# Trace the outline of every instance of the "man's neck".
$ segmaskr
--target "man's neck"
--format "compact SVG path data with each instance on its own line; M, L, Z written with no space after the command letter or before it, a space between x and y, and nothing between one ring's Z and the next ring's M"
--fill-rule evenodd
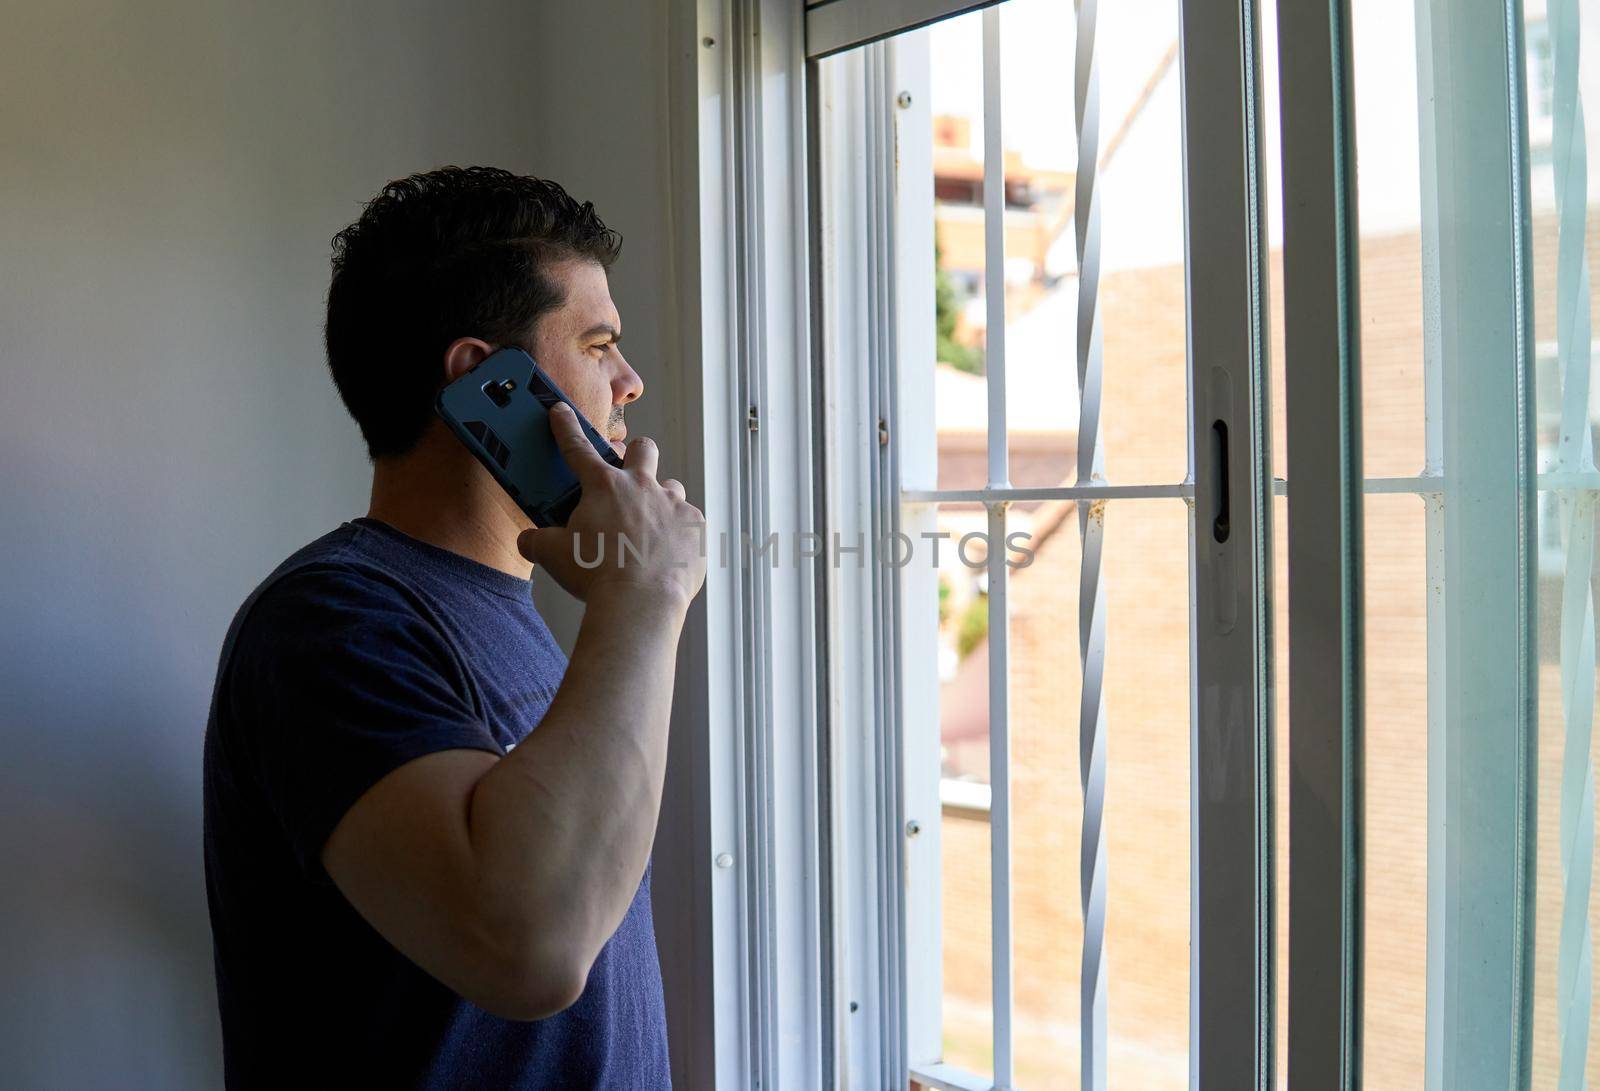
M403 456L375 462L368 516L413 537L523 579L529 578L532 566L516 549L517 534L530 524L490 476L455 439L439 429L431 429L415 450Z

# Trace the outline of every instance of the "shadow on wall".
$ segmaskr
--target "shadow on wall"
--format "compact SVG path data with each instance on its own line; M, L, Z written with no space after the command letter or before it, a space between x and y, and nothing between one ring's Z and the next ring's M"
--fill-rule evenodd
M59 687L82 688L72 664L85 650L64 641L45 640L39 652L71 653L64 663L9 663L1 682L7 701L8 756L0 788L0 869L9 879L0 889L0 913L8 937L0 943L0 977L11 984L0 999L0 1044L12 1087L196 1087L216 1085L218 1033L204 892L194 882L199 853L198 766L192 753L176 753L170 709L127 699L149 684L112 669L97 680L94 695L65 710L55 698Z
M202 1087L219 1083L218 1031L203 884L196 883L200 849L199 726L193 723L198 675L184 660L206 636L192 626L174 571L133 575L131 561L149 556L148 531L63 478L61 462L0 442L6 474L0 493L7 511L23 514L49 496L52 511L12 521L0 532L0 555L8 564L0 652L0 876L0 981L0 1069L7 1087Z
M584 116L610 120L607 164L595 166L592 143L565 142L575 109L554 86L594 76L592 60L551 28L578 12L623 28L606 42L616 72L649 71L660 45L608 4L533 5L503 1L251 5L192 1L141 8L104 0L73 0L10 10L0 55L0 369L0 919L0 1088L218 1088L223 1072L201 854L201 747L217 657L230 618L251 587L296 547L366 509L369 466L322 363L321 326L330 239L385 180L447 163L492 163L560 178L594 198L621 229L657 219L657 189L622 205L661 150L649 111L616 132L626 88L586 92ZM633 247L623 279L655 285L648 249ZM584 189L597 174L609 178L607 193ZM643 316L631 320L642 342L652 336Z

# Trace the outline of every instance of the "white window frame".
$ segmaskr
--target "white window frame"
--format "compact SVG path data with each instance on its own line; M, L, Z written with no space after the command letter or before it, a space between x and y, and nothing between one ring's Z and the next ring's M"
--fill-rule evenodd
M704 492L712 533L863 538L931 529L934 503L933 447L927 391L898 374L933 331L931 285L897 283L897 267L932 268L930 151L896 131L926 106L927 55L887 35L979 4L945 1L696 0L692 36L675 20L679 109L692 99L696 139L674 161L692 306L682 343L703 359L703 397L683 410L706 444ZM685 1083L718 1088L904 1087L908 1078L965 1091L991 1082L939 1066L939 959L905 955L938 950L939 755L900 726L936 712L937 684L906 684L928 669L937 597L931 569L795 563L774 570L715 564L705 594L706 732L674 745L674 761L705 788L706 814L682 816L698 950L663 953L693 977ZM990 487L973 492L1002 536L1010 500L1064 497L1090 502L1175 494L1190 499L1193 765L1191 1087L1272 1086L1270 647L1264 616L1272 487L1266 463L1259 81L1259 49L1255 0L1183 0L1186 206L1208 211L1186 219L1191 429L1189 480L1171 485L1112 486L1087 474L1067 489L1010 489L1003 443L991 446ZM1291 915L1320 904L1329 925L1290 933L1290 1069L1346 1087L1359 1077L1359 570L1359 519L1335 533L1290 534L1290 590L1321 603L1292 616L1291 647L1335 641L1341 654L1290 662L1295 724L1291 834L1307 867L1290 877ZM1309 201L1310 217L1286 222L1288 246L1304 257L1286 267L1289 340L1328 331L1290 361L1291 484L1301 482L1299 511L1322 519L1363 491L1426 491L1448 437L1429 434L1429 466L1417 480L1365 482L1325 407L1358 405L1350 301L1331 290L1332 263L1353 236L1347 73L1348 13L1334 0L1279 19L1287 96L1320 90L1312 127L1285 144L1285 187ZM1477 906L1471 888L1430 879L1430 920L1468 921L1474 933L1429 932L1429 1085L1462 1064L1526 1066L1524 1034L1495 1024L1528 972L1514 905ZM1430 772L1430 876L1466 850L1515 869L1525 857L1520 828L1491 844L1468 846L1448 836L1447 809L1502 814L1527 806L1502 773L1526 736L1527 708L1505 711L1521 726L1509 749L1443 715L1443 700L1478 707L1482 680L1454 670L1430 715L1430 755L1449 749L1468 763ZM1439 211L1451 200L1493 214L1527 186L1512 146L1502 192L1456 192L1442 173L1425 179L1425 255L1473 240L1452 230L1479 219ZM1449 51L1505 58L1521 32L1463 22L1418 27L1425 81L1467 80ZM1009 1087L1009 948L1005 881L995 881L996 1087ZM991 827L1003 862L1008 812L1004 684L992 687ZM1486 304L1428 316L1430 352L1507 292L1488 276L1450 285L1452 296ZM1493 947L1513 936L1489 990L1462 990L1446 952ZM1476 139L1504 158L1505 135L1423 115L1424 163L1448 142ZM1430 365L1429 422L1487 409ZM1486 578L1531 550L1507 533L1473 562ZM992 550L990 634L1005 633L1005 552ZM1104 1087L1103 1026L1085 1021L1087 1086ZM840 95L819 84L816 58L870 41L839 69ZM1491 452L1457 449L1487 474L1511 472L1514 435ZM1235 515L1231 545L1210 535L1224 475ZM1485 117L1507 106L1481 84L1450 87ZM1430 521L1431 565L1443 540L1483 537L1444 518ZM1224 467L1205 440L1217 420L1227 424L1235 457ZM1430 664L1459 653L1430 616ZM1004 344L990 344L990 384L1004 384ZM1006 679L1004 635L992 639L991 677ZM990 395L991 434L1004 435L1004 398ZM1521 586L1501 604L1508 618L1527 606ZM860 200L829 208L829 192L853 192ZM1520 645L1497 660L1526 667Z
M915 37L890 38L836 59L814 106L824 206L819 210L819 354L827 393L828 517L842 526L917 535L932 528L936 503L964 498L986 503L991 541L1005 540L1007 506L1016 499L1069 498L1091 503L1159 496L1187 498L1203 537L1192 532L1195 693L1193 719L1199 774L1195 792L1193 911L1196 958L1207 957L1208 974L1193 973L1191 1075L1196 1087L1266 1087L1271 1085L1270 736L1266 623L1258 590L1270 584L1270 489L1261 421L1265 400L1264 315L1258 294L1263 216L1259 183L1257 85L1241 85L1237 56L1259 67L1254 8L1247 0L1192 0L1184 6L1186 96L1206 107L1188 122L1205 130L1186 144L1188 200L1221 212L1189 224L1190 340L1207 361L1236 360L1232 367L1209 367L1191 386L1191 434L1209 435L1214 421L1224 421L1233 436L1233 456L1224 467L1206 446L1191 451L1190 479L1166 485L1107 485L1095 450L1084 450L1078 485L1059 489L1014 489L1008 484L1004 411L1004 292L988 290L989 485L968 495L935 489L931 395L910 361L930 358L933 323L931 282L898 283L896 268L933 269L931 147L926 146L927 56ZM991 884L995 1015L994 1074L970 1074L940 1063L939 758L934 733L901 731L901 724L937 719L935 574L916 565L835 580L830 590L832 646L852 674L835 678L839 707L878 736L835 755L834 773L842 796L862 803L840 819L835 841L878 847L878 864L862 863L840 881L841 950L855 950L854 965L878 965L883 1011L843 1037L842 1062L854 1085L904 1086L910 1074L925 1086L967 1089L1011 1086L1007 613L1004 550L990 550ZM1086 1086L1105 1086L1104 952L1085 946L1086 964L1103 967L1084 982ZM998 174L998 17L985 16L987 164ZM1004 269L1002 188L993 177L986 186L990 275ZM1225 543L1210 542L1218 480L1227 469L1234 533ZM1101 730L1097 709L1086 712L1083 730ZM1226 740L1243 726L1250 741L1241 747ZM1103 767L1091 771L1097 808ZM1092 33L1093 5L1079 12ZM834 191L854 198L827 207Z
M657 868L658 945L673 998L668 1015L676 1083L687 1087L724 1089L833 1087L826 966L828 843L820 736L821 696L815 563L788 553L812 527L814 440L811 421L802 8L788 0L696 0L671 7L670 115L685 137L673 142L671 170L683 362L694 365L681 408L687 434L700 436L705 459L687 489L704 497L709 562L703 604L691 615L679 663L680 703L669 754L669 785L656 852L675 866ZM775 535L785 556L742 563L742 540L759 550Z
M898 1086L904 1083L905 978L900 850L902 801L894 702L898 695L893 581L887 579L870 551L824 569L829 673L830 764L834 855L833 922L833 1034L838 1086ZM817 276L813 287L818 339L815 361L823 404L824 498L819 525L830 546L869 543L896 514L880 501L891 472L883 457L895 449L880 442L891 387L883 371L898 333L891 255L894 235L892 181L879 168L894 141L888 109L858 110L860 103L888 101L888 48L874 44L823 79L816 65L809 66L813 117L825 119L811 135ZM840 194L865 194L864 200L832 201ZM829 367L836 360L858 360L855 367Z

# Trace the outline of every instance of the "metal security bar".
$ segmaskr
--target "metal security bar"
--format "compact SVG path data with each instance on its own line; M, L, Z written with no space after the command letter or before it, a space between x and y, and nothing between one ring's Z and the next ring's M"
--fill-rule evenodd
M992 992L994 1088L1005 1091L1012 1087L1012 1019L1013 1015L1010 792L1008 567L1004 564L1008 499L995 499L988 504L988 635L988 674L990 783ZM988 429L987 437L988 487L995 490L1009 490L1005 371L1005 245L999 8L991 7L983 11L983 59L985 291L988 324L985 333Z
M1102 562L1106 511L1104 497L1077 503L1081 546L1079 613L1081 692L1079 722L1080 774L1083 796L1080 860L1080 887L1083 921L1080 985L1081 1086L1088 1091L1103 1091L1107 1085L1107 972L1105 935L1108 862L1104 821L1106 786L1106 714L1104 695L1106 628L1106 596ZM1076 357L1080 412L1077 441L1077 485L1081 488L1105 484L1104 451L1100 428L1103 352L1103 333L1099 298L1101 214L1098 187L1100 102L1096 50L1097 0L1077 0L1074 95L1078 166L1075 182L1074 222L1078 278Z

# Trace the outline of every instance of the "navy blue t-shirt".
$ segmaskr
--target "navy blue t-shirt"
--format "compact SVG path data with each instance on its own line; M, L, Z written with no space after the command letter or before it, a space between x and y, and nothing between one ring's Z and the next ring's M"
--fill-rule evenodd
M390 946L347 902L319 863L323 843L350 805L387 773L425 753L468 747L503 755L537 727L568 664L530 598L531 583L360 516L293 553L247 597L230 626L220 658L204 749L204 854L228 1087L666 1089L670 1083L661 981L651 913L648 870L620 926L603 948L575 1005L544 1020L523 1023L495 1017L458 996Z

